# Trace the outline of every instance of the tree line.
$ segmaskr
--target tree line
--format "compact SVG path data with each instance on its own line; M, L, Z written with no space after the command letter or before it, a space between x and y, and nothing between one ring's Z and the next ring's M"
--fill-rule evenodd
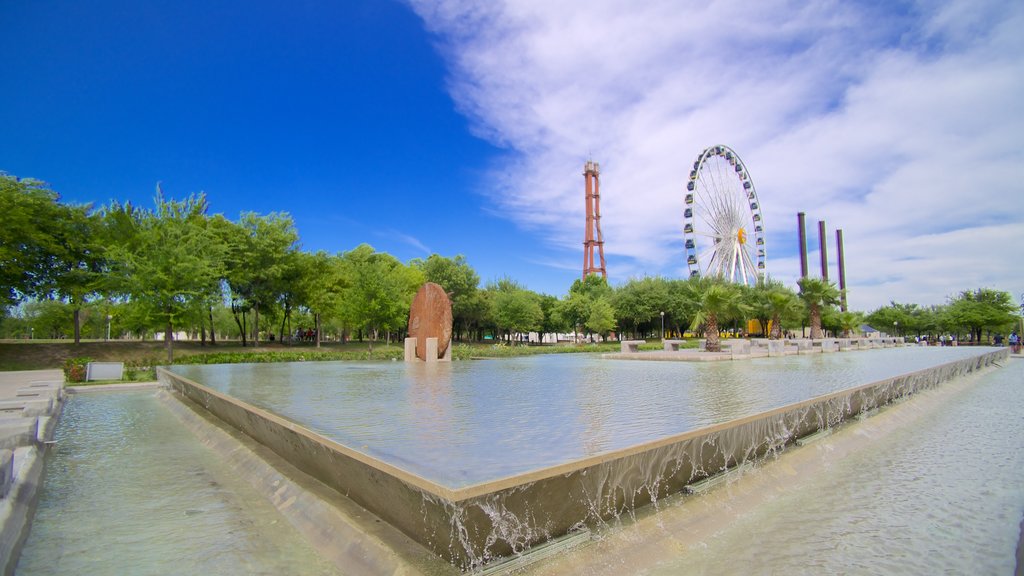
M65 203L42 182L0 173L0 292L4 337L73 337L136 337L161 331L166 334L168 361L173 357L173 333L183 330L212 345L225 336L256 347L263 340L309 339L318 347L326 334L337 340L386 341L404 336L412 295L427 280L441 285L451 297L456 340L512 340L529 331L607 337L614 332L636 338L688 332L705 333L713 350L721 332L747 333L752 327L772 338L809 325L812 337L853 332L864 320L887 332L890 325L901 334L945 332L965 333L979 342L987 332L1009 329L1016 317L1010 294L988 289L961 292L942 307L891 304L868 314L837 311L839 293L833 284L814 278L802 279L795 290L770 279L750 288L706 278L672 279L646 276L613 288L597 274L574 282L563 297L537 293L506 277L481 285L480 278L463 256L446 257L436 254L404 263L366 244L337 253L303 251L290 215L243 213L235 220L210 213L203 193L176 200L166 197L158 185L153 209L116 202L98 208Z

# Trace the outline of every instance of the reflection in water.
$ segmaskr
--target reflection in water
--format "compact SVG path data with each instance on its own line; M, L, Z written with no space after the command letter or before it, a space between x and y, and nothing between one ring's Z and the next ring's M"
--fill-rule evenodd
M72 395L68 400L55 435L58 442L45 459L45 479L33 524L17 568L17 575L55 574L335 574L334 567L322 559L263 496L229 470L205 447L148 391Z
M551 355L498 360L453 362L430 374L412 371L405 363L315 363L183 366L172 367L177 373L284 416L341 443L448 486L460 487L567 462L600 452L619 449L818 396L981 353L987 348L905 348L707 363L616 361L577 355Z

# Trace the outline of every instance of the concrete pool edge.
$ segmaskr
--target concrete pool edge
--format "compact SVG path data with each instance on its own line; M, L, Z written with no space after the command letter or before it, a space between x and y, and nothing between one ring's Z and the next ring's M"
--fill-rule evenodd
M267 498L282 515L324 558L342 569L358 569L362 573L387 574L437 574L453 572L455 568L390 525L379 520L371 513L295 467L268 448L227 424L181 395L162 390L156 396L198 441L219 456L224 464Z
M161 381L285 458L295 466L362 505L441 556L463 568L477 566L493 558L517 552L588 523L594 523L650 503L682 489L688 483L780 448L795 439L834 425L858 413L943 382L1005 358L1006 350L997 350L817 397L743 418L639 445L457 490L441 486L333 442L283 418L214 391L171 372L160 370Z
M24 404L20 415L4 418L16 429L14 434L5 434L0 453L4 455L2 465L6 494L0 493L0 571L5 576L13 574L19 560L22 548L30 530L44 478L44 456L52 440L62 411L64 396L64 376L60 370L0 372L0 400L5 401L5 407L15 407L19 403Z

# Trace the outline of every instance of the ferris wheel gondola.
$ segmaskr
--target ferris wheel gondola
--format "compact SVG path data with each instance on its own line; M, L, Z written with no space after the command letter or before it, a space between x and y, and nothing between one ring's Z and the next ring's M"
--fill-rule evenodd
M766 266L766 249L764 221L756 191L749 173L737 154L727 146L717 145L706 148L695 161L687 182L684 215L684 239L690 276L713 276L748 285L755 284L764 277Z

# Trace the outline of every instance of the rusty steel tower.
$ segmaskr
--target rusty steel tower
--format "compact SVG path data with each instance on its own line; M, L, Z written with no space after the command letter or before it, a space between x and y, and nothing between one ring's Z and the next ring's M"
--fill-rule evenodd
M600 273L603 278L607 279L605 260L603 250L603 239L600 224L600 202L599 181L600 167L598 163L591 161L586 161L584 169L586 197L586 225L584 245L584 259L582 276L583 280L590 274ZM597 248L600 265L596 265L594 254L595 245Z

